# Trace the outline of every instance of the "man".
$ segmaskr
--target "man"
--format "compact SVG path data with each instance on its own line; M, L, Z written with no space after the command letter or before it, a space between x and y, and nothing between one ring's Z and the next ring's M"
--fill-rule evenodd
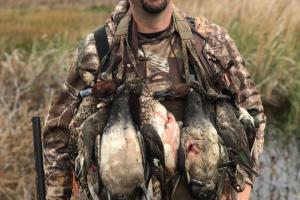
M125 16L129 16L130 21L127 32L133 56L128 58L134 59L137 64L137 73L141 76L151 78L150 84L154 91L165 91L185 82L188 75L184 73L184 59L181 40L179 32L175 25L173 14L176 10L183 17L187 16L174 8L172 0L128 0L121 0L111 18L106 21L107 38L110 45L114 42L118 25ZM95 39L93 34L89 34L80 44L75 52L72 65L62 91L50 110L43 139L44 143L45 167L45 173L47 189L47 199L69 199L72 191L78 190L77 186L72 184L73 180L74 162L71 158L74 153L69 144L71 140L70 131L71 121L79 105L78 94L81 90L94 85L100 63L95 45ZM258 167L258 158L262 151L265 123L265 117L259 93L244 66L244 62L234 43L225 30L218 26L210 23L203 16L189 21L196 42L197 52L202 60L210 69L213 75L221 74L215 81L216 88L229 88L236 92L236 102L249 111L255 120L256 132L256 139L252 148L251 154L256 171ZM167 98L161 103L175 115L177 121L182 121L184 102L184 97L179 94L177 98ZM255 179L255 175L241 172L239 172L246 181L246 186L243 192L237 194L238 199L249 199L252 187ZM189 199L189 195L182 188L178 188L174 199ZM222 200L231 199L232 190L228 184L223 191Z

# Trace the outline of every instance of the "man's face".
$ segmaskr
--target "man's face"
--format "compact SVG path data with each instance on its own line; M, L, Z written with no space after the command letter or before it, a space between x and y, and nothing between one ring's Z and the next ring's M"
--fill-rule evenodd
M137 6L141 6L143 9L143 10L147 12L147 13L156 14L160 13L165 10L170 1L171 0L130 0L131 4L133 4Z

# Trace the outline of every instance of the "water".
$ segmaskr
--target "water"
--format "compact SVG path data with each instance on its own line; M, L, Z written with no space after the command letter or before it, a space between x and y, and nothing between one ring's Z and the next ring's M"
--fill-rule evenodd
M265 147L264 152L261 158L261 171L260 175L257 179L253 190L252 199L255 200L300 200L300 141L293 137L283 139L271 134L267 134L265 138L266 143Z

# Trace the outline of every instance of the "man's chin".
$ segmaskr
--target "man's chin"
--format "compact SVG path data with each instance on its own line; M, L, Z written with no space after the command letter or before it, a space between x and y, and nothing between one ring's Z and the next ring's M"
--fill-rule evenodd
M142 0L142 6L145 12L152 14L158 14L164 11L168 5L169 1L167 0Z

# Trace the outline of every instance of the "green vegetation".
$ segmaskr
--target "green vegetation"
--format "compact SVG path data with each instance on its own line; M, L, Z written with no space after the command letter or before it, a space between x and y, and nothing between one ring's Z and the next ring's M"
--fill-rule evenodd
M71 54L78 40L87 33L93 31L102 24L112 8L104 5L94 6L67 6L53 8L49 7L9 8L0 10L0 137L0 159L1 163L0 172L0 199L34 199L34 192L35 184L30 122L30 118L34 115L45 116L52 100L64 79L71 61L70 60ZM268 122L290 134L297 131L300 113L300 20L298 12L300 8L300 2L296 0L225 0L221 1L215 0L208 1L204 0L186 1L177 0L185 10L191 12L194 16L202 15L226 28L234 39L246 61L249 70L262 93L263 98L268 115Z

